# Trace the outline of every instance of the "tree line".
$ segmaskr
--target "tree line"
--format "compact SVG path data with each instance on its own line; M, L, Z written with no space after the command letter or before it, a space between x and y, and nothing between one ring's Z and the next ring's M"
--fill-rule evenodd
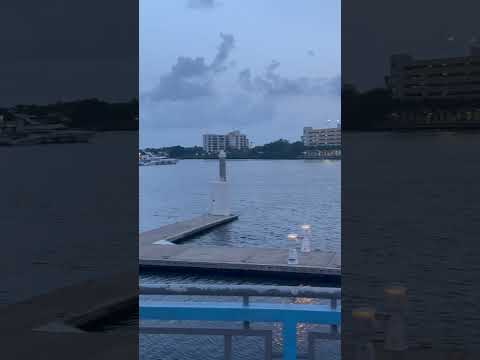
M58 102L54 104L42 105L18 105L13 108L7 109L1 109L2 113L7 114L12 111L37 116L48 116L57 113L59 121L65 121L64 117L68 118L68 126L76 128L100 131L117 130L138 130L138 116L139 110L138 99L134 99L126 102L118 102L112 103L100 100L94 98L82 100L66 102Z
M267 144L254 147L250 149L241 150L233 149L227 149L227 157L231 159L296 159L303 156L304 151L312 149L331 149L338 148L338 146L329 146L307 147L300 141L293 142L283 139L278 140ZM155 154L164 153L173 158L184 159L213 159L219 156L216 154L206 153L202 147L198 146L191 147L175 146L170 147L154 148L148 148L141 150Z

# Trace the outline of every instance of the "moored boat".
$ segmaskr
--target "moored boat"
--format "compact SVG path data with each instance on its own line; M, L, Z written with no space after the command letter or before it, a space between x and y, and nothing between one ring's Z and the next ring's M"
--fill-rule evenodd
M139 165L142 166L163 165L170 165L175 164L179 161L177 159L169 158L165 156L161 155L154 155L150 153L146 152L142 153L139 153Z

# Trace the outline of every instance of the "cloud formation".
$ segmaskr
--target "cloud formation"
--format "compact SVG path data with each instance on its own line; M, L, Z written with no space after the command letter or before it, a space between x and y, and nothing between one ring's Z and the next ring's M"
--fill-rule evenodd
M315 51L313 50L308 50L307 54L310 56L313 56L311 57L315 56Z
M226 64L235 42L233 35L220 33L222 41L218 47L218 51L211 64L207 64L203 57L198 57L194 58L181 56L177 58L177 62L172 67L170 72L162 76L157 86L150 92L146 95L154 101L183 101L213 95L213 83L215 75L226 70L228 67Z
M329 78L301 77L297 78L289 78L279 75L276 71L281 64L274 60L267 66L264 74L253 77L249 68L245 69L239 72L238 77L238 83L243 90L250 92L257 92L269 96L302 96L325 95L340 95L340 76Z
M188 0L187 6L190 8L195 9L212 9L220 5L220 3L215 0Z
M319 119L337 118L340 98L340 80L339 76L331 78L308 77L291 77L280 74L280 61L273 60L265 66L264 70L257 73L249 68L233 71L236 65L231 55L236 45L234 35L221 33L220 42L213 57L210 61L203 57L192 57L180 56L168 72L161 76L157 86L140 98L141 104L141 131L148 134L148 142L155 143L159 138L166 139L166 133L182 133L181 139L185 144L198 142L200 133L211 131L226 132L236 128L248 132L270 134L272 130L279 133L290 133L293 138L299 135L290 131L292 124L299 121L305 125L318 123ZM258 141L272 140L268 134ZM180 137L171 143L178 143Z
M221 33L220 35L222 39L222 41L218 47L218 52L215 57L215 58L210 66L212 70L217 72L226 70L227 67L224 65L234 47L234 39L233 35L229 34L225 34Z
M272 118L274 110L274 104L259 97L252 96L247 94L240 94L236 93L221 97L215 96L199 98L185 103L171 102L154 102L148 99L142 101L142 117L144 124L152 128L160 127L163 128L170 128L185 129L202 127L229 128L233 125L238 127L242 127L260 123Z

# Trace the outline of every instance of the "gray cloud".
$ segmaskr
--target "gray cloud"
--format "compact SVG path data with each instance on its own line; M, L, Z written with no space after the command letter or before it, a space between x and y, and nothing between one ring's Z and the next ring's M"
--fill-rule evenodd
M238 75L238 82L242 89L251 92L259 92L269 96L301 96L324 95L340 95L340 76L329 78L319 78L301 77L292 79L279 75L276 71L280 64L278 61L272 61L266 68L265 75L252 77L250 69L244 69Z
M234 39L233 35L220 33L222 40L219 46L217 54L211 64L207 64L203 57L198 57L194 58L181 56L177 58L177 62L172 67L170 72L162 76L159 83L151 92L147 94L152 100L159 101L174 101L189 100L202 97L211 96L213 93L213 83L215 74L225 71L228 67L226 64L229 56L234 47Z
M229 34L225 34L221 33L220 35L222 39L221 43L218 47L218 52L210 67L215 71L222 71L226 69L224 65L234 47L234 39L233 35Z
M315 51L311 50L308 50L307 54L310 56L315 56Z
M188 0L187 6L190 8L195 9L212 9L220 5L220 3L214 0Z
M239 72L238 77L238 82L241 88L249 92L253 91L254 87L252 83L252 79L251 70L247 68Z
M172 73L163 77L157 87L149 94L152 99L156 101L162 101L167 100L174 101L187 100L212 95L213 92L210 79L201 78L183 78L175 77Z
M215 96L199 98L183 103L175 102L171 101L162 103L156 102L141 98L143 111L142 116L145 125L150 128L157 128L170 129L175 128L180 129L197 128L200 123L202 127L223 128L229 128L233 126L242 127L248 126L271 120L274 114L274 104L260 97L250 94L230 94L229 96L223 97Z
M267 77L270 73L271 75L280 65L279 61L273 60L267 67L266 73L267 71Z

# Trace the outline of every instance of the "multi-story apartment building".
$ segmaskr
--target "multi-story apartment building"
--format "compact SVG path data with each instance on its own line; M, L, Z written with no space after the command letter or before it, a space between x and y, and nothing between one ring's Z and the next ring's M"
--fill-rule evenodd
M225 135L211 134L203 134L203 146L204 150L208 153L217 153L222 150L227 151L228 149L243 150L247 150L249 147L249 143L248 139L246 135L242 134L238 131L234 131Z
M469 56L460 57L416 60L407 54L392 55L390 61L390 75L385 78L393 98L399 102L388 116L389 120L388 126L394 128L480 128L480 48L472 45Z
M222 150L226 150L226 142L225 135L208 134L204 134L203 137L203 147L205 152L210 153L217 153L221 151Z
M407 54L402 54L392 55L390 59L390 75L386 77L387 86L391 89L394 98L404 100L417 100L436 99L440 100L451 99L455 100L480 98L480 52L477 47L472 47L469 56L459 57L417 60Z
M239 133L241 132L237 130L232 132L231 132L226 135L226 139L227 147L230 148L238 150L245 150L249 148L249 143L248 139L246 135Z
M311 127L304 127L303 132L302 140L305 146L309 146L309 147L326 145L337 146L341 146L341 129L339 125L335 128L315 129Z

